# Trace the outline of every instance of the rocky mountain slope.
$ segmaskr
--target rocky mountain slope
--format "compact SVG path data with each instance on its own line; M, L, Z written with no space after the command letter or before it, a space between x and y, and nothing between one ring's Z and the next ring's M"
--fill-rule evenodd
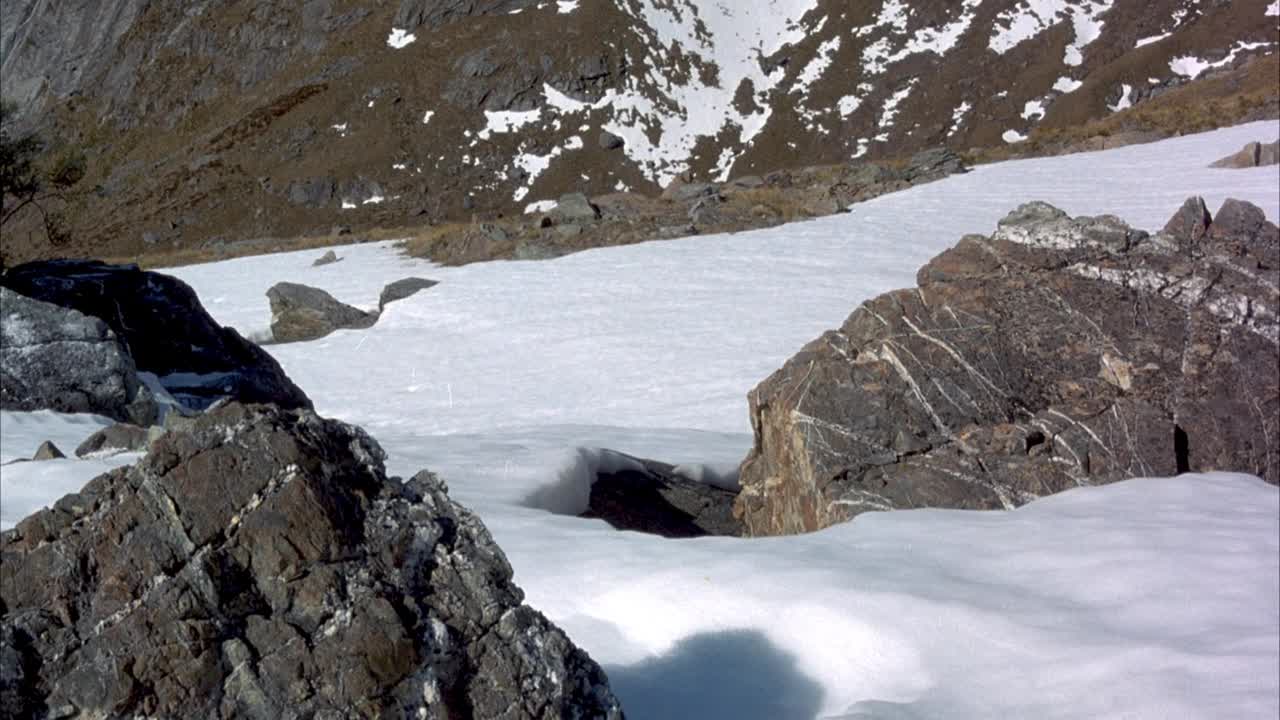
M90 171L76 205L78 253L104 255L201 246L250 237L326 234L337 224L359 228L421 224L444 218L509 215L566 192L654 191L679 177L715 180L797 166L900 156L937 144L962 149L1012 144L1038 129L1070 127L1141 103L1165 90L1275 51L1280 7L1267 0L965 0L961 2L795 0L730 4L701 0L399 0L339 0L161 3L16 0L0 8L0 47L5 93L62 141L87 150ZM13 233L6 247L10 262L52 252Z

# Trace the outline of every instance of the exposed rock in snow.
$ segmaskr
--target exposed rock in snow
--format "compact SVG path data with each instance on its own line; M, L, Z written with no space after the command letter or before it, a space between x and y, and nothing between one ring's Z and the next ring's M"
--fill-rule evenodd
M106 322L75 310L36 300L0 285L0 408L8 410L34 410L47 408L63 412L95 413L121 420L148 423L156 418L157 407L151 393L138 377L134 360Z
M1244 168L1278 164L1280 160L1280 140L1266 144L1254 142L1249 143L1238 152L1223 158L1211 164L1211 167L1220 168Z
M385 476L382 449L360 429L310 413L231 404L211 410L186 429L165 434L137 465L112 471L0 535L1 673L5 709L20 716L39 707L55 707L62 716L244 718L390 716L442 720L459 717L622 719L604 672L543 616L524 604L505 556L478 518L449 498L444 483L425 471L405 483Z
M1023 205L1003 220L992 237L968 236L919 270L919 289L894 291L862 304L841 326L810 343L749 395L756 444L743 465L736 511L754 535L816 530L867 511L917 507L1010 508L1068 488L1136 477L1218 469L1247 470L1275 485L1280 479L1280 233L1256 206L1228 199L1212 222L1201 200L1191 199L1161 233L1151 236L1109 216L1072 218L1043 202Z
M311 406L307 397L287 376L271 356L230 329L218 325L200 303L192 289L176 278L126 265L112 265L91 261L62 260L33 262L11 268L0 283L24 295L100 318L112 331L129 354L138 372L155 374L163 388L188 407L200 408L226 396L245 402L267 402L290 408ZM147 426L153 418L98 411L113 417ZM66 378L66 369L55 374Z
M296 283L280 282L267 291L271 307L271 330L273 339L277 342L294 342L318 339L340 329L363 329L371 326L377 321L377 313L369 313L340 302L323 290Z

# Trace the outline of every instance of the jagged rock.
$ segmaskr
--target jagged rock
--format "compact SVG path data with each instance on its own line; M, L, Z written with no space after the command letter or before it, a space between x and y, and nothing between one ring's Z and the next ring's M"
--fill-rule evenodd
M117 423L101 429L92 434L76 448L75 454L78 458L90 455L102 455L141 451L146 449L149 439L148 429L137 425L122 423Z
M599 473L591 487L588 510L581 516L602 519L617 529L643 532L669 538L686 538L710 535L739 536L743 534L742 524L733 515L732 506L737 493L704 483L681 477L673 466L655 461L633 458L632 468Z
M601 217L600 209L594 204L582 193L570 193L561 196L556 207L548 213L559 222L570 223L586 223L593 222Z
M525 718L622 718L603 671L542 615L525 605L505 557L478 518L449 499L444 484L426 471L405 482L385 476L380 446L357 428L303 411L231 404L210 410L188 430L167 433L137 465L109 472L0 535L0 696L8 708L57 708L63 717L300 718L304 717Z
M134 361L105 321L77 311L28 297L0 285L0 408L20 411L50 409L62 412L96 413L120 420L149 423L155 419L158 409L151 392L139 379Z
M436 286L438 281L415 277L410 277L395 281L387 285L380 294L379 307L380 312L390 303L405 299L420 291Z
M688 202L707 197L717 196L720 188L712 183L696 183L674 182L663 191L662 197L679 202Z
M32 458L33 461L40 461L56 459L62 459L66 457L64 453L51 441L43 441L37 449Z
M371 327L376 321L378 316L342 303L323 290L296 283L280 282L270 288L267 292L272 313L271 328L273 339L280 343L314 340L325 336L339 329L361 329Z
M942 178L954 174L965 173L967 169L959 155L946 148L934 148L914 154L902 174L903 179L914 184Z
M323 178L312 178L290 182L285 191L285 195L292 204L310 208L319 208L327 206L333 202L337 189L337 183L331 178L325 177Z
M813 531L866 511L916 507L1009 508L1063 489L1130 478L1216 469L1254 473L1273 484L1280 481L1280 232L1253 205L1229 200L1205 228L1203 202L1194 198L1155 237L1129 227L1115 217L1073 218L1042 202L1023 205L1003 220L992 237L968 236L919 270L918 289L895 291L865 302L839 328L813 341L749 395L755 444L741 468L742 489L734 509L753 535Z
M1235 169L1256 167L1280 163L1280 140L1267 144L1254 141L1247 144L1239 151L1223 158L1211 164L1211 168L1231 168Z
M341 260L333 250L328 250L321 256L312 262L313 267L322 266L335 263Z
M0 284L24 295L95 317L108 325L139 371L155 374L168 392L189 407L201 408L224 396L247 402L269 402L285 407L310 407L310 400L284 373L277 362L262 349L242 338L235 330L218 325L201 305L194 291L180 280L163 274L140 270L136 265L111 265L95 261L58 260L33 262L13 267L0 279ZM112 417L141 425L151 424L155 413L108 414Z

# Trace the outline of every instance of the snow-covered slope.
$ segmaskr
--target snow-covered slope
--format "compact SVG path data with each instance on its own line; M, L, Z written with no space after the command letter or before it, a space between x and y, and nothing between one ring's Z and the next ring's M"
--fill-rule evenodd
M632 718L1096 718L1274 718L1280 710L1280 496L1275 488L1237 474L1136 481L1064 493L1008 513L921 511L869 515L814 535L754 540L715 538L679 541L614 531L600 522L577 519L594 468L612 461L601 447L682 463L706 463L723 482L751 444L745 397L752 386L823 329L835 326L864 298L910 284L921 263L970 232L988 233L1016 203L1042 198L1074 214L1115 213L1139 228L1157 229L1188 195L1203 194L1213 210L1229 195L1259 204L1273 221L1280 216L1280 180L1275 169L1211 170L1205 166L1249 141L1276 137L1280 124L1269 122L1107 152L999 164L854 206L852 213L764 231L600 249L542 262L498 262L443 269L400 257L388 243L340 248L341 264L311 268L316 251L249 258L173 271L195 287L214 316L248 333L263 329L269 318L264 289L281 279L319 285L351 304L373 305L384 282L412 274L438 279L442 284L390 307L375 328L269 349L324 413L363 425L388 449L390 470L402 476L427 466L445 476L455 497L477 510L506 551L530 600L602 663ZM63 465L26 463L3 468L4 525L29 512L34 490ZM28 454L43 436L77 434L55 415L2 414L5 453ZM97 461L65 462L86 479L103 468ZM66 488L48 487L43 503Z

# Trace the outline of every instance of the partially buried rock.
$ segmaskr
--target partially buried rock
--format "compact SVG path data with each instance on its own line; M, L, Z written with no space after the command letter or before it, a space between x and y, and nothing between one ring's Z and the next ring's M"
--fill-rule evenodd
M116 423L93 433L75 449L76 457L97 456L141 451L146 449L149 437L148 429L136 425L124 423Z
M310 407L310 399L288 378L272 356L240 336L235 330L218 325L203 307L192 289L181 281L165 274L141 270L135 265L113 265L80 259L30 262L11 268L0 278L0 284L22 295L98 318L109 327L139 372L153 373L168 392L189 407L202 408L224 396L245 402L268 402L287 407ZM155 419L131 413L102 413L114 418L145 425ZM58 377L68 378L73 376L59 370Z
M742 524L733 516L732 507L737 493L681 476L674 466L650 460L627 458L632 461L626 467L598 474L591 488L588 509L582 516L604 520L617 529L643 532L669 538L686 538L710 535L737 536L744 534Z
M599 219L601 213L598 207L593 204L583 193L571 193L561 196L556 207L549 212L556 220L567 223L581 223L592 222Z
M267 291L272 314L271 327L273 339L280 343L314 340L325 336L339 329L363 329L372 326L378 318L377 313L369 313L340 302L323 290L305 285L281 281Z
M158 409L151 392L139 378L134 361L114 331L101 319L67 308L34 299L0 286L0 408L19 411L50 409L61 412L94 413L121 420L148 424L155 419Z
M623 718L603 671L542 615L524 604L507 560L478 518L450 499L442 482L426 471L405 482L384 476L381 448L359 429L309 413L231 404L208 411L189 429L167 433L138 464L103 475L0 535L0 694L11 713L56 707L59 717L339 718L343 717L480 718Z
M1239 151L1223 158L1211 164L1211 168L1220 168L1241 169L1276 164L1280 163L1280 140L1267 144L1254 141L1247 144Z
M328 250L320 257L313 261L312 266L317 267L335 263L341 260L333 250Z
M43 441L31 459L34 461L42 461L56 459L62 459L66 457L64 453L51 441Z
M439 283L437 281L416 277L410 277L395 281L387 285L380 294L379 303L379 310L384 309L390 303L405 299L423 290L433 287Z
M1043 202L1024 205L1003 219L992 237L968 236L920 269L917 289L895 291L863 303L842 325L810 343L748 396L755 444L742 466L735 512L755 535L813 531L867 511L925 507L1008 509L1061 490L1137 477L1215 470L1253 473L1275 485L1280 478L1280 349L1280 232L1254 205L1229 199L1213 219L1195 197L1155 237L1131 228L1113 216L1072 218Z

